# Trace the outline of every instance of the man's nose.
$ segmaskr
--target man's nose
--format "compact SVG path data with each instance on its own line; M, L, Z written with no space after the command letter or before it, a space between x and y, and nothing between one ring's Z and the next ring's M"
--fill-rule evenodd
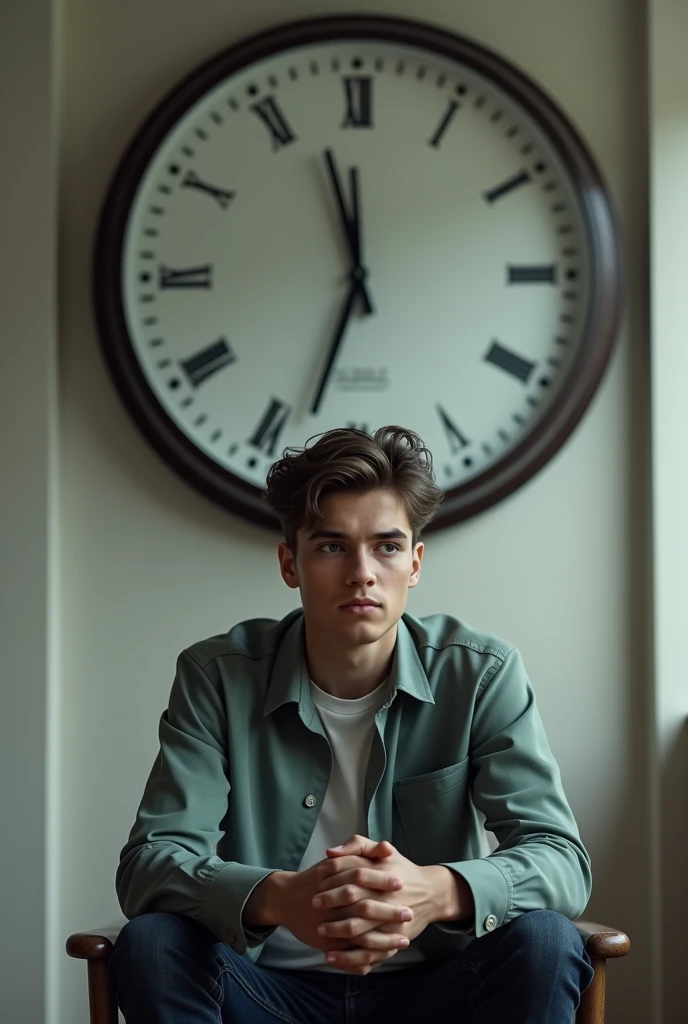
M375 581L374 569L372 560L366 551L352 553L350 564L347 567L347 583L352 584L369 585Z

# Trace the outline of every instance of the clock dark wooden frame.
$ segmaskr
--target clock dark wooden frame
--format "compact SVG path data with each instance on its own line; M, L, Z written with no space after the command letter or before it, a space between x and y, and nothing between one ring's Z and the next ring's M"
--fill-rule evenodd
M622 307L623 277L618 225L613 203L594 159L565 115L543 91L508 62L476 43L442 29L414 21L392 17L355 15L326 17L291 22L242 41L198 67L162 100L138 130L115 172L100 217L96 238L93 283L96 317L103 353L118 390L137 426L152 445L183 478L208 497L255 523L278 529L278 521L262 501L260 490L225 469L198 449L171 420L146 381L128 334L122 300L122 251L127 220L140 180L155 152L179 119L210 89L245 66L290 48L331 40L378 40L420 47L465 64L493 81L523 107L548 137L568 171L577 192L591 255L590 302L580 348L555 402L527 436L486 472L447 492L439 514L428 530L453 524L491 506L524 484L556 453L576 427L601 381L613 348Z

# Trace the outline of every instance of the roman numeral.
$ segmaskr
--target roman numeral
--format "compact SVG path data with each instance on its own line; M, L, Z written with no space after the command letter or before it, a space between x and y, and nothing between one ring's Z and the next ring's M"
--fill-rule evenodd
M517 188L531 181L530 176L527 171L523 171L493 188L487 192L483 193L483 197L487 202L492 203L498 199L508 194Z
M249 443L260 450L264 455L274 456L279 437L292 410L278 399L271 398L267 409L254 433L249 439Z
M180 361L180 365L186 374L192 386L197 387L207 379L226 366L236 361L236 357L224 337L217 340L186 359Z
M211 288L212 264L176 270L160 264L159 270L159 288Z
M227 209L237 193L233 191L225 190L211 185L198 177L194 171L189 171L181 184L181 187L192 188L205 193L215 198L222 209Z
M552 265L507 265L507 284L534 283L545 283L556 284L556 267L553 263Z
M434 148L438 148L441 140L452 121L460 105L457 101L450 101L446 112L435 133L429 141L428 139L428 144Z
M296 140L281 111L273 97L267 97L249 108L263 121L271 135L273 153Z
M452 421L441 405L437 403L436 408L443 426L445 430L452 454L455 454L470 444L469 440Z
M520 356L515 352L494 341L483 359L501 369L525 383L527 383L536 365Z
M368 76L348 76L343 79L346 97L346 112L341 127L372 128L372 78Z

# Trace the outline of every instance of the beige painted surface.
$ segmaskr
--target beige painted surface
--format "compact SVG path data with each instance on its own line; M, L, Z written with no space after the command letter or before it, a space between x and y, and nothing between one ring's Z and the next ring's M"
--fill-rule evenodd
M102 0L97 4L65 0L63 19L62 169L62 420L61 449L63 586L60 815L62 838L59 854L62 934L117 916L112 876L155 751L157 718L168 697L176 653L186 644L255 614L280 615L293 606L292 594L279 582L273 538L223 513L180 482L139 438L114 393L99 357L88 295L90 257L95 217L110 173L123 148L149 108L179 77L223 45L287 17L346 9L348 4L294 2L238 4L198 0L191 7L176 0ZM642 27L626 0L549 0L359 3L350 8L421 16L474 37L521 65L565 107L593 147L618 202L630 251L630 312L611 369L578 431L550 465L521 491L479 518L430 538L423 581L409 604L415 614L444 610L504 636L522 648L570 799L594 860L596 884L590 914L630 931L635 955L610 969L609 1024L647 1024L651 1019L647 958L649 913L648 655L646 642L649 614L644 553L647 497L644 243L645 161ZM84 966L61 959L55 1024L85 1024Z

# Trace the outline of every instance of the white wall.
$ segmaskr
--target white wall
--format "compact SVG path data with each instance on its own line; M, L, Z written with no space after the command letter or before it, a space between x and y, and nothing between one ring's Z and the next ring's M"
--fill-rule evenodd
M649 969L651 869L651 710L647 548L648 502L645 234L646 179L644 43L640 6L621 0L524 0L365 2L349 3L261 0L241 5L219 0L196 0L192 7L177 0L102 0L98 4L64 0L61 11L61 404L60 460L62 581L59 805L61 840L45 853L59 867L60 941L71 931L118 917L113 884L114 870L155 751L157 719L169 692L176 653L186 644L254 614L282 615L294 598L278 580L273 538L221 512L180 482L141 441L114 394L99 356L87 287L95 218L112 168L143 115L180 76L219 48L284 18L349 9L416 15L472 36L522 66L566 108L595 151L619 206L629 250L630 303L621 341L603 385L575 435L542 473L500 506L469 522L429 537L423 582L409 604L415 614L446 609L519 644L532 674L554 752L595 866L595 889L589 915L628 930L633 939L633 956L610 967L608 1024L645 1024L652 1019ZM85 1024L85 969L50 945L55 967L49 1024Z
M54 836L54 819L50 810L55 752L51 722L56 681L56 485L57 440L56 417L56 247L57 225L56 155L57 151L55 27L50 0L36 0L31 4L0 5L0 123L4 140L0 186L0 768L0 1020L40 1024L44 1020L48 934L54 919L54 877L45 854ZM31 54L28 75L25 54Z
M686 507L688 500L688 418L685 399L688 392L688 323L685 300L688 265L688 196L686 192L686 169L688 165L688 65L685 58L685 44L688 39L688 7L670 0L653 0L649 13L650 150L652 247L651 276L652 312L652 428L655 624L655 682L657 755L661 770L657 838L661 870L659 900L663 993L667 1020L688 1020L688 987L685 982L685 938L680 931L688 903L685 847L688 768L688 689L681 642L686 628L688 565L688 539Z

